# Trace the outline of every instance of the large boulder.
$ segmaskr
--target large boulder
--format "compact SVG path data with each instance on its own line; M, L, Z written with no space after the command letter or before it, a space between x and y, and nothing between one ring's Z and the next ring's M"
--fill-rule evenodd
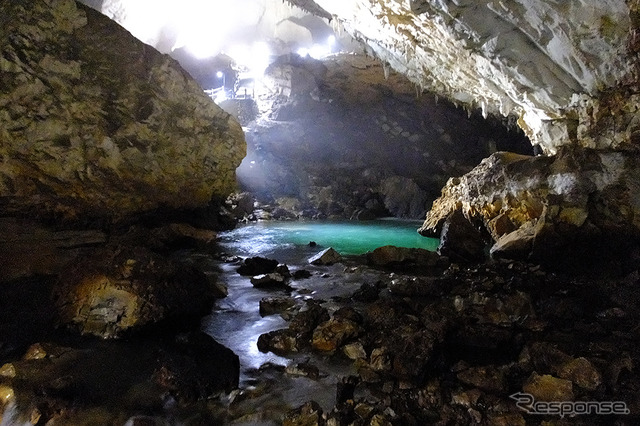
M420 231L424 236L440 232L449 217L459 211L469 222L480 225L493 241L492 256L515 258L528 257L541 260L583 260L584 256L593 257L624 252L629 246L637 243L640 232L640 186L640 160L634 151L611 151L584 149L564 149L552 157L531 157L501 152L494 154L469 173L459 178L451 178L443 190L441 197L434 202ZM448 238L454 238L455 234L449 233Z
M235 119L214 104L191 77L174 60L139 41L117 24L99 13L70 0L43 2L1 0L3 23L0 32L0 73L3 82L0 89L0 199L4 212L56 215L69 218L86 217L116 219L162 207L183 209L206 206L212 197L225 197L234 189L236 168L245 154L245 144L242 129Z
M116 338L128 333L138 331L165 320L171 320L177 325L183 320L190 320L205 315L210 308L214 297L213 289L204 273L196 269L161 256L141 247L107 246L77 260L61 273L52 293L60 324L74 329L82 334L93 335L103 338Z

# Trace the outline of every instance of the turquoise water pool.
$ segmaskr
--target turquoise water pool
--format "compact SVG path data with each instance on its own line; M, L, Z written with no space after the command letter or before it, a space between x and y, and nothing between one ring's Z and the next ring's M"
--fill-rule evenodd
M233 230L220 235L222 243L231 245L245 255L261 255L281 249L308 246L311 241L317 242L317 248L332 247L343 255L353 255L362 254L385 245L393 245L402 247L419 248L435 251L439 243L438 239L423 237L416 232L423 222L393 219L384 219L371 221L296 221L292 222L274 221L260 222L241 226Z

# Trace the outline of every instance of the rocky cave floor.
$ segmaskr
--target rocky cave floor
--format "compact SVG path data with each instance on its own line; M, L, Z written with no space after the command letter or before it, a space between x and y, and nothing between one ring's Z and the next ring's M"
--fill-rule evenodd
M550 271L539 265L505 260L471 265L455 264L434 256L426 263L393 263L398 255L372 263L367 256L347 257L329 267L304 264L275 267L273 262L248 261L211 249L190 253L231 269L246 265L243 274L265 293L260 303L260 316L280 315L288 325L260 336L257 344L260 352L271 352L290 360L286 366L275 362L245 372L248 378L233 390L236 365L221 346L196 333L165 324L148 332L111 341L75 337L55 328L47 293L52 283L45 278L17 281L1 289L3 343L0 373L0 397L5 404L2 424L128 424L132 425L189 424L387 425L458 424L520 425L531 424L637 424L640 419L640 384L636 367L639 361L640 271L630 262L601 269L585 267L583 271ZM537 401L621 401L631 414L619 415L545 415L528 413L517 407L513 394L529 394ZM301 406L291 406L278 397L283 387L302 381L330 383L328 406L310 400ZM331 282L334 287L345 281L344 292L324 299L321 285ZM226 392L214 392L210 381L222 382ZM249 277L268 273L266 281ZM580 406L564 406L565 413ZM257 269L246 270L247 261ZM539 411L550 407L537 405Z

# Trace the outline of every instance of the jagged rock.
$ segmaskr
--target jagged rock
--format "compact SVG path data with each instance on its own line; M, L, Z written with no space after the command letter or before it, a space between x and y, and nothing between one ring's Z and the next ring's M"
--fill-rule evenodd
M484 260L486 257L485 249L487 244L481 233L463 215L458 209L447 217L442 226L442 230L440 236L440 242L438 248L438 254L449 257L453 262L478 262Z
M278 261L261 257L253 257L251 258L247 258L243 263L237 270L240 275L248 276L252 276L264 274L268 274L274 272L278 265Z
M293 272L292 277L297 280L302 279L310 278L312 274L308 271L304 269L298 269Z
M361 342L355 342L344 345L342 349L344 354L350 359L354 360L367 358L367 354Z
M334 318L321 324L314 330L311 343L313 348L319 351L328 352L332 352L336 350L347 341L356 337L360 331L360 328L357 323L347 319L338 319Z
M557 373L560 378L570 380L581 388L592 391L596 389L602 382L602 376L590 361L583 357L579 357L571 360L558 367L558 371Z
M323 426L325 423L323 417L322 418L323 411L320 405L314 401L310 401L298 408L287 413L282 422L283 426Z
M348 320L353 322L357 324L362 324L363 320L362 315L358 311L353 308L349 306L344 306L336 310L333 314L333 318L337 320Z
M124 332L140 329L168 318L180 319L206 313L213 300L208 280L202 272L151 252L147 249L139 247L128 248L115 246L98 250L85 258L80 259L63 272L54 290L54 301L61 323L77 329L81 334L90 334L106 338L120 337Z
M214 242L217 237L216 232L208 229L199 229L184 223L172 223L159 228L154 229L151 233L152 237L156 238L165 245L169 246L173 248L180 247L204 247Z
M0 223L0 265L0 282L37 275L56 275L70 262L78 256L85 254L94 247L104 244L107 240L106 234L100 230L56 230L29 220L12 218L1 218Z
M443 294L449 287L448 283L444 280L434 277L397 276L395 276L388 285L389 290L392 294L400 296L414 296L431 297Z
M290 375L295 376L307 377L314 380L320 379L321 375L320 371L318 367L312 364L308 361L297 363L291 363L286 366L285 372Z
M7 378L11 379L16 377L16 370L14 365L10 363L6 363L0 367L0 377Z
M296 332L289 329L281 329L262 334L258 337L257 346L261 352L272 352L277 355L285 356L293 352L298 352L299 348L298 343L298 335Z
M389 349L385 347L381 348L376 348L372 350L370 355L369 364L370 368L377 372L384 371L391 371L391 360L392 358Z
M23 360L34 360L43 359L48 356L46 349L39 343L35 343L28 348L27 352L23 355Z
M542 146L545 152L553 154L559 145L576 144L595 147L618 146L633 143L637 134L638 76L639 22L634 18L640 5L619 0L602 3L599 8L586 11L587 1L570 3L524 2L515 7L505 7L493 1L459 1L453 2L418 0L400 3L389 0L378 2L375 6L357 1L335 2L316 0L320 5L340 23L342 28L363 41L374 54L389 67L403 73L422 89L453 100L467 108L480 108L483 115L514 115L533 142ZM309 0L291 0L296 4L304 5Z
M291 276L292 276L288 267L286 264L278 264L275 270L275 273L277 273L281 275L285 278L291 278Z
M328 248L324 250L308 259L308 263L316 265L331 265L342 261L342 257L334 248Z
M498 393L504 391L506 385L506 381L504 371L494 366L482 366L478 367L472 367L462 371L457 374L457 378L464 383L471 385L486 391Z
M254 210L254 196L246 191L241 193L236 193L232 194L227 198L226 203L230 206L232 213L237 219L241 219L248 216L252 214Z
M190 209L206 207L213 196L224 198L236 187L235 171L246 151L242 129L235 119L215 105L203 92L199 85L172 59L140 41L107 17L72 0L62 0L49 3L22 1L2 1L4 24L2 49L3 86L0 90L0 131L2 163L0 167L0 195L5 213L112 220L159 208Z
M278 273L270 273L266 274L257 275L251 278L251 282L254 287L258 288L281 287L286 287L286 280L284 276Z
M237 170L239 180L261 200L275 198L273 216L322 218L331 217L363 220L377 217L396 216L418 219L423 218L430 202L444 184L448 176L467 172L498 147L532 154L531 146L523 134L509 131L500 125L488 123L477 114L471 117L448 102L438 102L431 96L415 97L415 87L402 75L395 73L385 76L385 65L363 55L337 54L324 59L321 64L310 58L301 59L292 54L280 58L266 70L265 81L271 90L263 97L263 113L258 120L247 125L248 156ZM445 147L440 134L454 127L456 132L448 132ZM291 203L291 196L297 200L296 204Z
M571 381L559 378L549 375L539 375L535 371L527 380L523 386L523 391L533 396L536 401L573 401L574 399L573 389Z
M450 215L459 210L470 222L482 224L493 240L492 256L516 258L529 257L539 261L556 262L563 260L576 263L591 259L623 256L636 241L640 231L640 225L637 221L640 190L636 184L639 179L640 160L632 152L599 151L588 149L566 149L551 157L530 157L506 153L497 153L486 159L471 172L459 178L450 179L440 198L435 201L420 232L426 234L438 229ZM508 222L508 226L497 225L495 221Z
M2 419L2 412L7 406L15 401L15 392L13 388L4 384L0 385L0 409L3 409L0 412L0 419Z
M411 218L422 218L427 210L428 200L426 192L418 186L414 180L405 177L395 176L384 180L381 184L381 192L384 198L384 207L396 217Z
M153 381L163 389L172 393L182 402L204 399L210 396L213 392L223 390L228 392L238 387L240 366L238 356L229 349L217 342L210 336L203 332L191 332L178 335L170 348L161 352L158 363L153 374Z
M295 300L289 297L268 297L260 300L259 305L259 311L261 316L267 316L281 313L294 307L296 304Z
M433 268L442 264L443 260L435 253L424 249L414 248L398 247L389 245L377 248L371 252L367 253L367 259L370 265L384 267L398 267L402 266L429 267Z
M301 335L307 335L310 337L314 329L321 323L329 320L330 318L327 309L321 306L317 303L309 303L306 307L299 312L292 320L289 325L289 329Z
M354 300L362 302L372 302L378 299L380 290L377 286L365 283L350 297Z

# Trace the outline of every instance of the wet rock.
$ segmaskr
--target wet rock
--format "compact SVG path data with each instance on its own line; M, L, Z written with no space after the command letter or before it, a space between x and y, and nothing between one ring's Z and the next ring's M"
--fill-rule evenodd
M340 320L338 319L348 320L353 322L357 324L362 324L363 318L361 314L353 308L349 306L344 306L335 311L333 315L333 319Z
M630 204L638 195L635 185L638 159L623 151L603 151L592 149L567 147L551 157L541 156L533 157L501 152L495 153L466 175L448 181L440 198L435 201L420 232L424 234L435 231L453 214L464 217L468 224L460 223L459 244L463 244L469 224L480 225L482 235L491 235L491 252L494 257L517 259L532 259L558 267L601 265L608 261L622 257L636 244L637 224L630 219L637 207ZM498 219L501 223L510 222L512 226L493 226Z
M520 414L516 413L512 413L496 414L490 413L488 416L488 424L495 426L526 426L526 421L524 417Z
M286 264L278 264L274 272L279 274L283 276L285 278L291 278L291 276L292 276L288 267Z
M231 212L236 219L242 219L249 216L253 213L254 209L254 204L255 200L253 194L246 192L238 193L231 194L227 199L225 203L231 207Z
M308 360L303 362L297 363L291 363L286 367L285 372L290 375L296 376L307 377L314 380L317 380L322 376L318 367L312 364Z
M369 264L373 266L384 267L410 267L433 268L442 264L443 261L438 254L424 249L399 247L389 245L377 248L371 252L367 253L367 259Z
M289 325L289 329L302 336L307 334L310 339L311 334L319 324L329 320L330 318L327 309L314 302L310 302L293 318Z
M367 358L367 354L361 342L355 342L344 345L342 349L344 354L350 359L354 360Z
M385 347L382 348L376 348L371 351L369 362L369 366L375 371L381 372L382 371L391 371L391 355L389 349Z
M323 426L325 423L322 416L323 412L319 404L313 401L310 401L298 408L287 413L282 423L283 426Z
M447 290L449 286L447 282L437 277L419 277L411 276L395 275L388 287L390 292L395 295L412 297L416 296L423 297L430 297L442 295Z
M284 276L278 273L273 272L275 273L271 273L253 276L250 280L253 286L257 288L261 288L286 287L286 280Z
M342 378L337 382L336 397L336 405L343 404L350 400L354 400L354 395L355 389L360 380L357 376L347 376Z
M7 379L15 378L16 376L16 369L13 363L7 363L1 366L0 369L0 377L9 378Z
M298 345L298 339L299 335L295 332L289 329L279 329L281 330L276 330L266 333L260 335L257 342L257 346L260 351L264 353L268 352L272 352L277 355L284 356L293 352L297 352L299 350Z
M559 366L557 373L560 378L566 379L571 381L575 384L584 389L592 391L596 389L602 382L602 377L600 373L588 359L581 357L571 360Z
M237 271L240 275L247 276L252 276L264 274L268 274L275 271L278 265L279 264L277 260L269 259L261 257L253 257L245 259L244 263L239 267Z
M357 323L347 319L334 318L321 324L314 330L312 338L312 347L316 350L324 352L332 352L339 348L344 343L351 339L356 338L360 331L360 328Z
M538 401L573 401L574 397L573 391L572 382L568 380L562 379L549 375L538 375L535 371L532 374L523 385L523 391L531 395Z
M331 265L335 263L338 263L342 261L342 257L337 251L332 248L328 248L324 250L308 259L308 262L315 265Z
M260 300L259 305L259 311L261 316L268 316L270 315L279 314L292 308L296 305L295 300L289 297L268 297Z
M229 349L218 343L210 336L202 332L192 332L183 334L177 336L174 343L168 349L161 351L158 365L153 375L154 382L163 388L169 391L181 401L192 401L207 398L215 392L223 390L228 392L237 387L239 380L239 357Z
M102 249L70 266L54 288L54 301L61 324L78 329L81 334L90 334L105 338L120 337L124 332L138 330L172 317L176 324L181 320L206 314L213 300L211 288L205 275L197 270L161 256L141 247L123 247L115 246Z
M15 393L13 389L9 386L0 383L0 408L5 408L9 404L15 400ZM2 412L0 412L0 421L2 418Z
M297 280L302 279L310 278L312 276L311 272L308 271L304 269L298 269L293 272L292 277Z
M43 345L39 343L35 343L29 347L23 357L24 360L34 360L43 359L47 357L47 352Z
M486 258L486 249L487 244L479 230L470 223L460 211L456 210L446 218L442 226L442 230L440 236L440 243L438 247L438 254L449 257L453 262L479 262Z
M424 380L425 373L429 365L433 362L432 357L435 350L443 340L444 336L428 330L419 330L415 332L405 335L392 350L393 355L392 372L395 377L410 383L418 383Z
M569 363L572 359L569 355L560 350L552 344L547 342L535 342L527 348L527 357L531 362L535 371L548 372L557 372L558 367Z
M369 303L377 300L379 296L380 290L377 286L366 283L364 283L351 297L353 300L361 302Z
M472 367L458 373L457 378L464 383L481 389L486 391L498 393L504 391L506 383L504 371L491 365L489 366Z

